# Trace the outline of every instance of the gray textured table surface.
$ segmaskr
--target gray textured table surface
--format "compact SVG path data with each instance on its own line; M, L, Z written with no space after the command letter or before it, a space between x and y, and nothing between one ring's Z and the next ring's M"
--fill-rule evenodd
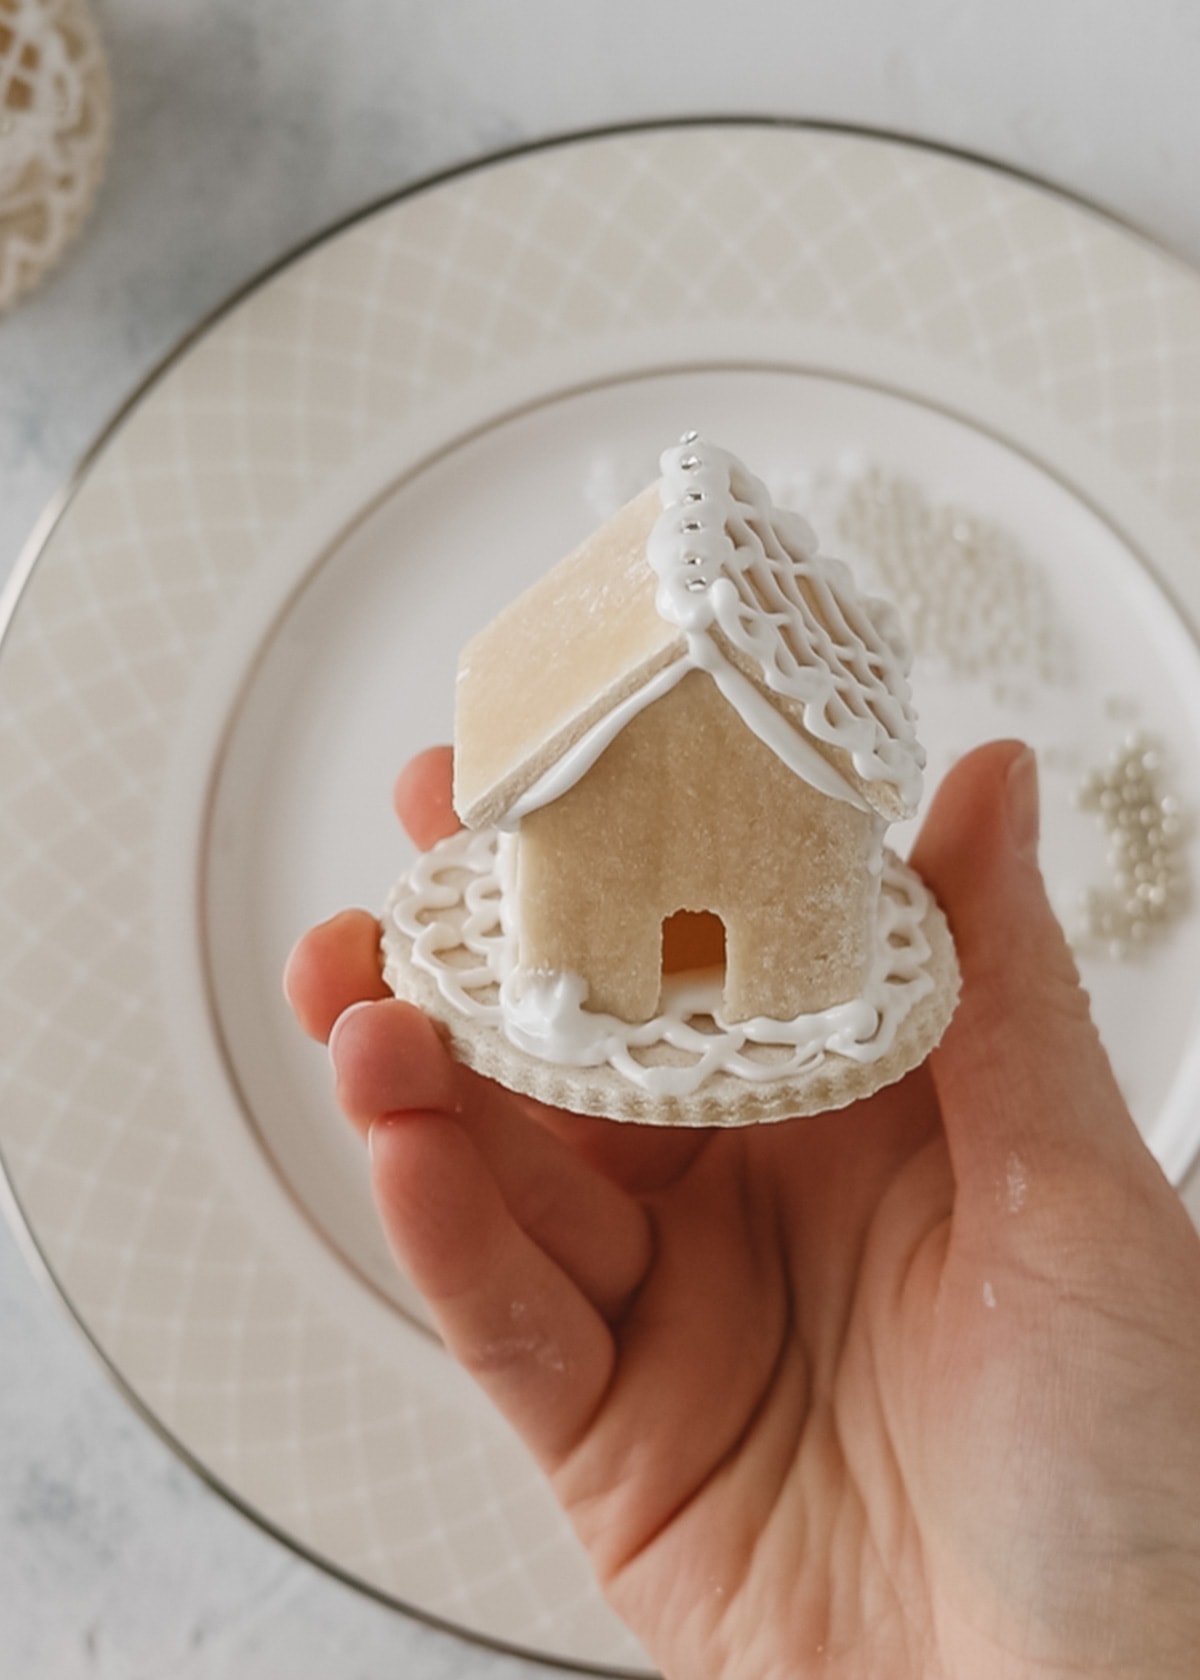
M184 332L249 276L328 223L423 174L506 145L574 128L669 115L744 113L810 117L890 129L985 153L1086 195L1200 260L1200 200L1193 189L1200 146L1200 12L1186 0L1011 0L1002 9L984 0L741 0L736 8L698 0L342 0L336 5L309 0L98 0L115 82L118 133L107 181L93 221L56 276L0 324L0 579L41 511L110 412ZM10 1235L0 1231L0 1673L6 1676L201 1677L512 1677L545 1672L429 1630L370 1602L292 1558L201 1486L126 1407L28 1271Z

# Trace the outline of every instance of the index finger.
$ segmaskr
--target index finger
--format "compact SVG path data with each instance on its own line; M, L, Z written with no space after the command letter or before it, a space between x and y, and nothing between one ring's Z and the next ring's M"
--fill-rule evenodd
M283 983L285 996L304 1032L320 1042L327 1042L336 1020L354 1003L381 1000L392 995L382 976L379 922L367 910L353 909L342 912L307 932L294 948L286 964Z
M461 825L454 810L452 796L453 754L450 746L440 745L425 750L412 758L400 773L394 786L393 803L397 815L410 837L421 850L428 850L438 841L457 832Z

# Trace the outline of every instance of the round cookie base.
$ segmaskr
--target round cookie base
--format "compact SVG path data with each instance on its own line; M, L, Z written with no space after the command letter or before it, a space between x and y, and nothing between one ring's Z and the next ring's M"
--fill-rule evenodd
M959 999L960 977L952 936L942 912L930 894L921 927L930 948L926 970L934 984L907 1013L887 1051L875 1061L859 1061L828 1051L817 1066L806 1073L751 1080L726 1072L714 1072L694 1092L679 1096L654 1096L642 1091L611 1066L565 1066L544 1060L513 1044L498 1024L464 1015L443 995L435 978L412 963L412 942L389 921L384 938L385 976L395 995L416 1005L445 1029L457 1061L513 1091L559 1109L618 1121L660 1126L727 1127L774 1122L843 1108L898 1080L921 1064L941 1039Z

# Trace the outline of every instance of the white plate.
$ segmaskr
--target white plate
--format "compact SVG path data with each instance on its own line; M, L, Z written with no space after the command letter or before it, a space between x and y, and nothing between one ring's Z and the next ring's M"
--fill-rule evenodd
M164 1434L229 1497L291 1544L363 1587L477 1638L603 1672L644 1668L644 1657L601 1602L570 1534L519 1449L445 1358L374 1231L360 1147L334 1117L323 1054L301 1040L278 994L283 956L303 927L350 901L378 907L407 854L390 816L390 782L409 751L449 731L454 654L463 639L652 474L657 450L693 424L743 454L780 494L836 522L848 478L868 464L1000 532L1029 587L996 607L1050 631L1048 669L955 676L934 653L915 674L934 780L973 741L1001 731L1029 736L1044 752L1047 872L1063 915L1106 868L1101 834L1071 794L1134 725L1154 736L1184 809L1200 812L1200 559L1200 279L1170 258L1085 208L981 165L878 137L750 124L685 126L579 139L493 162L420 189L333 234L233 304L178 355L109 432L17 583L0 665L5 953L0 1137L14 1204L57 1286L113 1371ZM1178 1182L1200 1143L1200 917L1191 912L1136 961L1085 962L1102 1027L1145 1136Z

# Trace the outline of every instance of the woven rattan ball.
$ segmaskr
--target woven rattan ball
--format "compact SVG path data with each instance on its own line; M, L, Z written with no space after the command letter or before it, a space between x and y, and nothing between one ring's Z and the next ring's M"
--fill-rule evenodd
M10 305L54 263L82 223L94 199L104 167L111 129L110 84L101 42L85 0L0 0L0 310Z

